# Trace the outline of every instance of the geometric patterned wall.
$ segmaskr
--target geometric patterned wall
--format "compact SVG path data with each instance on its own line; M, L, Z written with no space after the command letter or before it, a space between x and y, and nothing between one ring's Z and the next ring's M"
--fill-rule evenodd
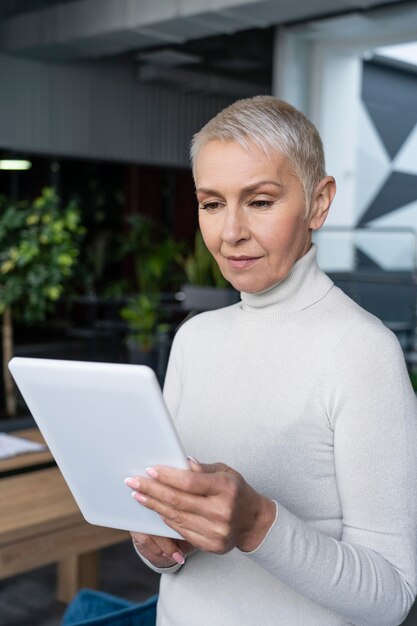
M371 227L392 229L403 227L413 229L417 236L417 74L372 62L364 62L358 136L356 195L356 218L352 228ZM412 236L398 233L392 236L380 234L366 236L366 232L355 241L356 253L356 263L363 267L372 266L387 270L408 270L414 242Z

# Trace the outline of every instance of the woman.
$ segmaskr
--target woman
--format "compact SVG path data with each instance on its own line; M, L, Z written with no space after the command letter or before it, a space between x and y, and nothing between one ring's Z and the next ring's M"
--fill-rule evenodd
M217 115L193 138L192 155L201 233L223 274L241 294L241 303L194 317L180 328L173 344L164 391L166 400L186 450L192 455L189 471L161 467L149 468L149 477L127 480L138 503L156 511L185 541L132 533L137 551L152 568L162 573L158 615L159 626L251 625L255 624L292 626L397 625L404 620L416 596L417 484L417 406L397 340L380 321L356 305L319 270L310 235L324 224L335 190L335 179L325 175L322 143L315 128L298 110L272 97L266 96L238 101Z

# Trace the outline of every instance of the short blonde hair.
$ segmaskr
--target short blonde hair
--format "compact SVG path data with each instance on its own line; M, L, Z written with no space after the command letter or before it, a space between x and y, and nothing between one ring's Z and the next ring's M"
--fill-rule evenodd
M194 175L197 156L202 146L213 140L236 141L245 149L249 149L252 142L268 156L277 152L284 155L288 160L294 172L304 189L306 205L306 216L309 215L317 184L326 176L323 146L319 133L313 124L298 110L286 102L275 97L266 95L238 100L221 111L193 136L190 150L191 162Z

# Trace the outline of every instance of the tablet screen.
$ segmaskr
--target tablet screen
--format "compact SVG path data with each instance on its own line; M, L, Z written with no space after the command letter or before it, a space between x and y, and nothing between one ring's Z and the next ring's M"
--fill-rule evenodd
M90 523L114 528L179 538L178 534L166 525L156 513L139 505L131 496L131 491L123 484L126 476L145 475L145 467L160 464L186 469L188 462L163 399L154 371L146 366L14 357L9 364L9 368L85 519Z

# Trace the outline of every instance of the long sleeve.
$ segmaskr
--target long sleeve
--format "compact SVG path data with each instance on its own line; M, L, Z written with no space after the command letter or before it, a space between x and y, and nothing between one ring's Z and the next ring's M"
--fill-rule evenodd
M403 622L416 596L417 494L417 403L409 381L401 351L395 338L384 329L379 332L357 332L351 327L350 332L338 345L319 383L322 400L334 437L334 454L337 486L342 510L343 528L341 540L320 533L310 520L305 522L278 503L277 519L263 543L248 557L312 601L342 616L350 623L360 626L393 626Z

